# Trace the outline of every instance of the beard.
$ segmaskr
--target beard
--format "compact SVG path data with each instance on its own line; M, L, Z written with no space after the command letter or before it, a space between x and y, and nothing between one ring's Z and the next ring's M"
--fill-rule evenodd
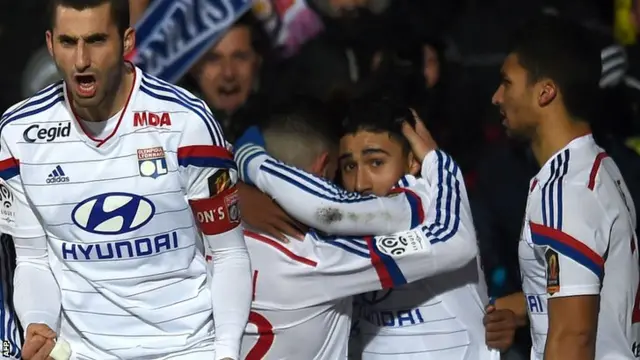
M115 94L123 77L124 69L120 61L116 61L112 64L104 69L100 70L93 67L88 67L84 72L92 74L95 88L93 95L89 96L81 96L79 89L79 82L77 76L84 74L75 72L73 66L68 70L62 65L56 57L54 52L51 53L57 70L64 81L67 88L69 100L79 107L85 108L96 107L104 103L107 99L115 97ZM115 59L123 59L124 49L121 49L119 56Z

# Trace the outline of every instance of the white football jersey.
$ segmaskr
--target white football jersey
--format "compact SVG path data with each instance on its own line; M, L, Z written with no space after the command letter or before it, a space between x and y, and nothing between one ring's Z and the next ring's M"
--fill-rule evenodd
M214 339L211 292L207 280L207 265L202 254L202 239L187 200L210 197L207 179L220 169L229 169L235 181L235 165L218 124L205 104L186 91L144 73L136 67L134 85L123 110L107 121L96 123L85 122L75 116L63 83L56 83L9 109L0 120L0 179L10 190L14 200L9 208L10 216L0 216L0 231L11 234L16 238L32 238L46 236L50 266L61 291L62 313L58 335L70 343L74 358L112 359L153 358L179 354L213 358Z
M324 180L310 175L272 159L259 148L243 147L234 154L242 176L270 195L291 215L306 224L332 234L349 234L349 230L358 235L369 233L381 235L405 230L420 225L426 229L432 248L440 253L433 260L429 278L402 287L363 295L365 305L358 311L360 332L363 339L363 358L406 359L412 354L421 359L490 359L497 356L485 346L484 308L488 302L485 282L476 258L477 246L469 204L461 172L450 156L441 151L434 151L424 159L421 179L405 176L391 197L364 196L347 192ZM355 244L344 243L343 247L348 251L363 250ZM473 256L462 258L460 254L470 249L474 250Z
M17 359L21 359L21 351L22 335L12 303L13 299L13 278L15 263L15 251L14 251L11 237L3 233L0 237L0 301L3 301L0 305L0 358ZM6 216L4 211L12 205L11 193L5 186L0 185L0 217Z
M360 295L355 298L355 317L358 322L358 339L354 339L361 349L361 360L402 360L406 359L433 360L439 359L450 360L476 359L481 360L499 359L499 354L487 348L485 340L485 329L482 321L485 307L488 302L487 289L483 272L480 267L479 257L459 268L445 273L440 273L407 285ZM465 219L470 210L464 185L456 165L452 170L460 177L457 191L448 201L446 192L432 195L431 202L448 202L461 219ZM413 188L419 180L406 175L398 185ZM453 225L448 231L455 231ZM449 178L448 182L453 183L453 179Z
M548 327L547 303L549 298L600 294L600 311L598 321L596 352L596 359L632 359L640 355L638 347L640 318L638 295L639 271L637 238L635 232L635 208L623 179L616 165L594 141L590 134L574 140L548 160L531 182L519 251L523 288L527 302L533 344L531 358L537 360L543 359Z
M293 239L287 244L283 244L264 235L245 230L245 238L251 257L254 281L254 296L251 312L242 345L243 358L247 360L274 359L308 359L329 360L346 359L351 321L352 295L403 284L422 278L427 274L428 262L433 261L432 246L421 228L386 236L358 238L325 237L310 231L303 242Z

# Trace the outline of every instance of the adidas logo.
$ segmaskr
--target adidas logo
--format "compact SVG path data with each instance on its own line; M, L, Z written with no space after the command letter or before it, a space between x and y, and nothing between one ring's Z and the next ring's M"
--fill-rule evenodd
M59 164L48 176L46 180L46 183L50 184L57 183L69 182L69 176L68 178Z

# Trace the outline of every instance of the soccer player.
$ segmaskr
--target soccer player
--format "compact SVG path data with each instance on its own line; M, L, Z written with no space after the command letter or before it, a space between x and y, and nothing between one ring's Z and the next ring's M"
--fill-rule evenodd
M429 264L438 253L429 242L428 223L412 230L373 238L339 237L325 238L311 230L304 241L291 241L286 245L255 231L246 231L245 235L254 273L254 297L251 314L243 342L243 357L249 360L262 359L344 359L347 353L348 337L351 321L351 295L401 285L430 275L441 270ZM318 177L333 179L337 165L337 138L333 133L331 123L311 110L296 110L272 117L263 131L267 149L276 158ZM440 211L454 221L459 221L459 214L443 206L438 209L433 201L428 208L421 211ZM453 191L452 183L431 176L435 187L438 183L446 191ZM460 253L460 261L466 263L476 256L471 246L469 251ZM421 147L429 151L433 150L420 137L415 137ZM444 165L436 161L423 168ZM421 315L406 313L409 317ZM425 154L421 153L418 158L424 158ZM442 152L443 159L449 157Z
M466 192L459 168L451 158L440 151L429 151L423 162L416 160L400 131L398 120L409 117L386 102L366 102L352 106L340 144L340 167L346 191L320 178L270 158L259 145L240 146L235 155L243 179L263 190L295 218L320 231L337 235L383 235L407 230L420 224L427 229L432 251L427 264L423 264L428 279L402 287L395 291L386 290L365 295L367 303L360 323L366 343L362 359L488 359L492 356L485 344L482 320L487 299L482 277L475 256L476 242ZM336 237L327 237L316 231L317 237L354 254L367 254L367 246L357 241L332 242ZM393 243L387 253L402 252L408 241ZM425 202L426 212L421 212L417 204L418 198ZM420 172L422 162L422 180L411 175ZM390 272L388 282L395 275ZM418 121L417 128L424 127Z
M639 277L637 237L635 233L635 209L627 188L616 165L593 140L589 124L594 112L591 106L597 102L601 65L599 53L581 27L550 17L529 24L520 33L502 67L502 82L491 100L499 107L509 134L528 140L541 169L531 181L519 250L524 295L517 294L498 301L495 306L508 309L522 319L528 315L533 345L530 358L547 360L630 359L638 357L638 324L640 317L638 290ZM490 318L487 339L492 334Z
M0 305L0 357L11 359L20 359L21 355L22 331L17 321L13 304L13 277L15 265L15 252L11 237L3 233L0 237L0 301L3 301ZM9 192L4 186L0 185L0 198L2 209L0 212L0 216L4 216L12 205Z
M236 204L236 168L219 126L204 103L187 92L151 76L123 60L123 54L135 48L135 33L129 26L129 5L127 0L51 0L51 27L46 33L47 46L64 80L52 85L7 110L0 120L0 183L8 188L13 198L11 212L0 217L0 231L13 235L17 254L14 297L17 315L26 332L22 355L24 359L45 359L60 337L70 344L73 359L143 359L238 359L241 337L249 314L251 295L251 271ZM203 246L214 255L211 273L203 256Z

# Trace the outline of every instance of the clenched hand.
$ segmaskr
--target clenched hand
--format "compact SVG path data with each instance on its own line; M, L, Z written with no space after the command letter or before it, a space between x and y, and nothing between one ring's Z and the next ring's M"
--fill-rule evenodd
M29 324L27 328L25 342L22 349L22 358L25 360L47 360L51 359L49 355L54 347L57 334L45 324Z

